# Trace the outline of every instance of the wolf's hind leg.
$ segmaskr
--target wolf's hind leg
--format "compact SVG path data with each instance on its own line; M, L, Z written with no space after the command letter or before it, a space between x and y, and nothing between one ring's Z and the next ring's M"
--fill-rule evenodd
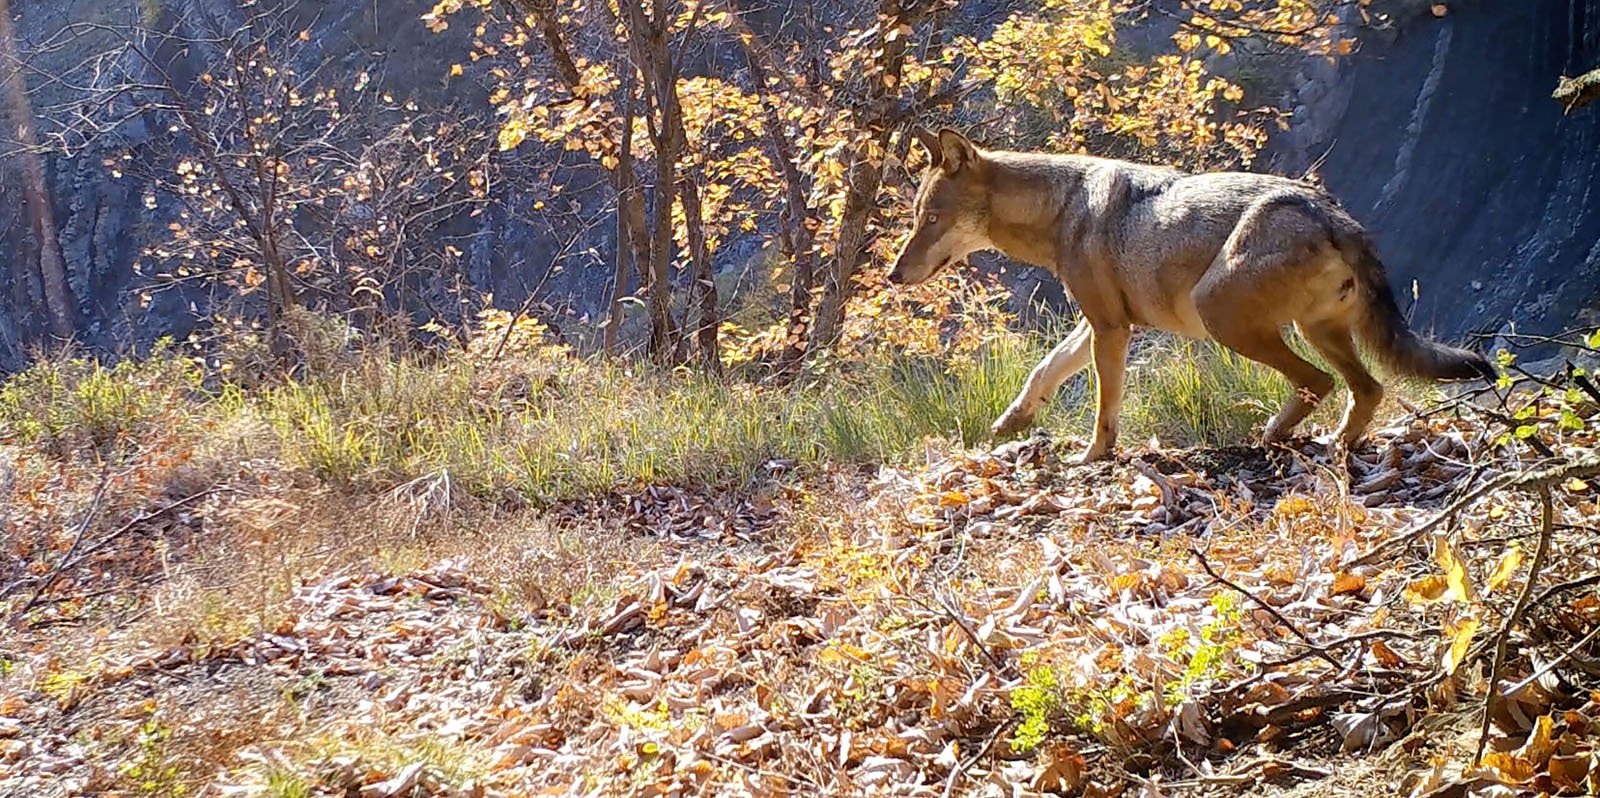
M994 435L1000 437L1011 435L1029 426L1042 406L1066 380L1085 368L1090 362L1092 329L1086 319L1080 321L1070 334L1033 368L1023 389L991 428Z
M1214 339L1244 356L1268 366L1284 374L1294 388L1294 392L1267 425L1263 436L1266 443L1283 440L1314 409L1333 387L1334 379L1304 360L1285 343L1280 329L1231 314L1205 315L1203 308L1202 315Z
M1300 325L1302 335L1342 376L1350 390L1350 399L1339 432L1340 439L1348 446L1353 446L1360 438L1374 416L1383 396L1383 388L1369 373L1359 358L1349 327L1334 323Z

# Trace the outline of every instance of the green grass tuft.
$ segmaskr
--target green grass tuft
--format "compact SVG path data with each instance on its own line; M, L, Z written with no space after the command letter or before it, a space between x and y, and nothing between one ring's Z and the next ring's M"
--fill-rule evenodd
M181 427L203 436L209 461L221 464L269 455L332 485L354 490L382 490L420 479L488 498L514 492L536 503L556 502L625 486L652 483L736 484L748 480L774 457L806 464L902 462L919 455L929 436L977 447L990 443L988 428L1021 388L1029 371L1056 341L1043 336L1002 336L969 357L950 359L896 356L839 365L824 377L800 385L777 388L622 362L520 353L491 364L460 355L427 361L376 348L347 354L281 380L204 388L199 368L167 349L111 367L83 359L43 362L0 386L0 427L15 440L67 451L79 445L110 446ZM1158 338L1141 343L1132 359L1122 415L1126 443L1155 436L1170 446L1249 442L1290 389L1277 373L1214 345ZM1038 423L1060 436L1083 436L1093 417L1092 377L1073 379L1045 409Z
M102 452L171 422L170 411L192 401L200 386L201 372L192 362L176 357L164 342L148 358L126 360L109 367L97 359L75 358L41 362L7 380L0 388L0 437L18 443L33 445L62 454L82 447Z

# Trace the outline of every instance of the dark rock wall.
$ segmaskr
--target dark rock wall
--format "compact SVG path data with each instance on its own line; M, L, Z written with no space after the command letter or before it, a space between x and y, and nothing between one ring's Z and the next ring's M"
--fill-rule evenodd
M1577 323L1595 323L1600 301L1600 109L1586 107L1567 116L1550 96L1558 76L1600 67L1600 3L1593 0L1485 0L1474 3L1453 3L1447 16L1414 15L1394 30L1364 36L1361 51L1333 68L1321 62L1304 65L1295 84L1296 128L1283 139L1276 167L1291 173L1327 155L1320 172L1329 188L1373 231L1397 291L1409 296L1416 284L1415 325L1447 337L1502 330L1513 319L1521 332L1553 332Z
M1600 104L1566 115L1549 96L1558 76L1600 67L1600 0L1460 0L1439 20L1414 0L1388 0L1402 12L1388 31L1363 31L1361 52L1336 64L1314 58L1293 63L1288 88L1294 127L1276 138L1264 167L1293 175L1320 158L1326 184L1373 230L1398 292L1408 297L1417 285L1416 325L1446 337L1501 330L1513 318L1522 331L1552 331L1594 319L1600 288ZM140 283L131 266L143 248L162 239L168 220L143 208L144 185L111 178L100 160L124 148L140 153L165 151L167 133L152 122L135 119L111 139L70 158L51 158L49 173L72 287L84 316L84 341L105 350L122 351L192 328L206 297L169 291L144 308L130 298ZM505 168L522 176L524 186L481 215L464 244L469 285L503 307L517 305L537 287L576 316L598 317L606 288L610 230L603 195L588 197L560 224L533 208L538 173L563 153L524 148L506 157ZM449 65L465 59L471 34L464 20L444 35L428 33L418 20L432 0L282 0L293 3L302 23L316 31L313 56L335 75L369 71L378 87L431 108L454 107L488 118L482 92L465 80L446 81ZM159 7L163 25L175 28L227 21L239 13L232 0L64 0L16 3L25 46L44 41L69 21L113 21ZM0 254L6 278L22 288L33 247L13 177L0 181ZM19 343L39 321L13 300L0 321L0 368L15 368L25 360ZM169 53L176 75L193 77L206 69L203 47ZM588 167L567 156L574 186L600 182ZM39 67L59 69L83 53L59 47ZM40 106L65 99L46 85L37 90ZM76 50L106 46L90 39Z

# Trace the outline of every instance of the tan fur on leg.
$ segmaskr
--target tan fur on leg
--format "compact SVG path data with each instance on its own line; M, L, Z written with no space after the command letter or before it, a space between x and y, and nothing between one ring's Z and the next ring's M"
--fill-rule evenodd
M1082 320L1067 337L1039 362L1031 372L1023 389L1003 414L991 427L992 433L998 437L1012 435L1031 425L1038 411L1065 381L1089 365L1092 330L1086 319Z

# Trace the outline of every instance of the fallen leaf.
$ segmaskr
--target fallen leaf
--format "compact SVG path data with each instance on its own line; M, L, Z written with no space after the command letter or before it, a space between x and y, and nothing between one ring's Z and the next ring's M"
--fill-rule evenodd
M1487 592L1494 592L1502 588L1509 583L1511 577L1516 571L1523 561L1524 556L1519 546L1511 546L1501 558L1495 570L1488 580L1487 585Z
M940 496L939 504L943 507L959 507L970 503L971 499L966 493L958 490L950 490Z
M1378 743L1385 732L1379 714L1375 712L1335 713L1331 721L1335 729L1342 736L1341 751L1345 752L1369 750Z
M1395 668L1406 664L1406 660L1381 640L1375 640L1369 649L1375 659L1386 668Z
M1470 604L1475 598L1475 592L1472 585L1465 561L1446 536L1440 535L1434 539L1434 559L1445 572L1448 582L1449 590L1444 598Z
M1551 756L1548 765L1548 771L1552 782L1563 792L1581 790L1594 768L1595 755L1592 751L1564 756Z
M1035 790L1066 794L1073 793L1081 787L1085 779L1086 759L1068 746L1059 746L1049 753L1046 764L1035 776L1033 784Z
M1335 577L1332 587L1332 594L1339 595L1359 594L1366 588L1366 578L1360 574L1346 573L1339 573Z
M1450 642L1441 663L1447 673L1454 674L1464 659L1481 621L1475 617L1466 617L1455 623L1446 623L1444 631Z
M1445 596L1449 588L1449 583L1447 577L1440 575L1431 575L1409 584L1404 588L1403 595L1406 600L1413 604L1422 604L1438 601Z

